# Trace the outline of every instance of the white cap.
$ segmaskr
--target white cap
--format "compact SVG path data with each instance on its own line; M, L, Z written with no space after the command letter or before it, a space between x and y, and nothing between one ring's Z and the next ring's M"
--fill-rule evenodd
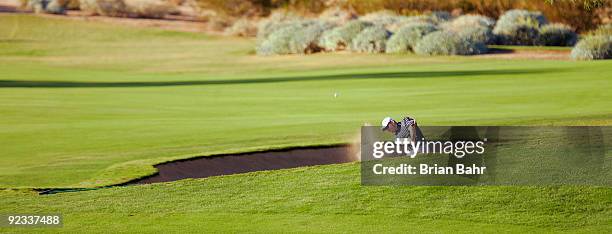
M381 129L384 130L393 119L390 117L386 117L382 120L381 125L382 125Z

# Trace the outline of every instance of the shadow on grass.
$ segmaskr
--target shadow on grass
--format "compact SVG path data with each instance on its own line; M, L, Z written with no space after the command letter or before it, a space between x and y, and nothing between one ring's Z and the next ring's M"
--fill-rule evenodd
M420 72L371 73L361 74L347 74L316 76L275 77L271 78L266 78L214 80L171 81L149 82L84 82L62 81L39 81L17 80L0 80L0 88L111 88L134 87L153 87L176 86L215 85L251 84L268 83L294 82L299 81L317 81L340 80L388 79L436 78L458 76L463 77L493 75L510 75L533 74L540 74L554 72L558 72L558 69L518 69L516 70L485 70L463 71L442 71Z
M491 48L488 50L488 54L510 54L515 52L516 51L512 49L502 48Z

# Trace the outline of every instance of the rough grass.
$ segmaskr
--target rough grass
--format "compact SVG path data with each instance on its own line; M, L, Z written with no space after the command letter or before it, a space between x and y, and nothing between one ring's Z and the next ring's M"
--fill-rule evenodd
M0 213L52 211L62 213L66 219L62 231L82 231L86 225L88 232L196 232L204 230L211 232L221 231L226 232L356 232L360 233L409 231L422 232L467 232L474 229L484 233L498 231L523 233L528 232L610 232L610 219L612 212L612 188L571 186L552 187L518 186L513 187L497 186L477 187L397 186L360 186L359 164L346 164L263 172L142 186L135 186L42 196L5 191L0 193ZM54 232L54 229L36 230Z

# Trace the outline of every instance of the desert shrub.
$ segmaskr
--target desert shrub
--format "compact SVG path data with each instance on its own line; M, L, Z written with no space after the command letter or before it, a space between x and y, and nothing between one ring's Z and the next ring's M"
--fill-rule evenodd
M386 25L387 30L395 33L398 30L406 25L424 23L438 25L444 24L448 22L452 18L448 12L442 11L437 11L430 14L419 15L407 16L397 16L394 22L390 24Z
M50 0L45 9L46 14L47 13L56 14L64 14L66 9L65 6L66 4L67 6L67 2L62 0Z
M196 0L198 7L202 9L209 9L219 13L223 15L235 17L242 17L263 16L267 15L275 7L270 5L271 6L266 6L264 2L268 2L270 1L248 0Z
M486 53L487 49L486 45L483 43L470 40L454 32L448 31L437 31L427 35L420 40L415 47L414 50L417 54L426 55L470 55Z
M495 24L495 20L491 18L485 16L477 15L462 15L451 21L443 24L440 26L445 30L449 31L453 31L470 40L481 42L487 44L494 44L496 41L496 35L494 35L492 29Z
M383 27L379 26L375 26L373 27L369 27L360 32L351 42L351 50L356 52L375 53L385 52L385 46L386 42L390 35L390 32Z
M300 29L301 25L292 25L279 29L273 32L264 40L257 46L256 51L258 55L268 55L283 54L287 54L291 53L289 44L291 39L292 33Z
M266 16L275 9L290 9L298 12L313 13L319 13L323 11L327 3L332 3L331 5L353 10L359 14L378 11L386 9L405 15L412 15L416 13L441 10L446 11L460 10L462 12L485 15L494 18L498 18L502 12L513 9L541 10L551 21L564 23L574 26L580 31L592 29L609 17L607 11L597 15L593 10L599 10L604 8L596 9L591 8L585 10L588 1L606 1L604 0L529 0L452 0L448 1L420 0L195 0L200 8L214 11L221 15L228 15L234 17Z
M532 45L536 44L539 36L539 29L537 26L528 24L512 24L514 25L504 26L503 30L499 29L496 27L493 32L497 38L497 43L505 45Z
M229 20L227 18L223 17L215 17L208 19L208 21L206 23L206 29L210 31L223 32L229 27L231 26L231 24Z
M290 43L290 47L293 53L302 54L308 54L318 52L323 50L323 46L319 44L322 34L336 26L328 22L316 21L310 21L305 24L305 26L298 30L293 33Z
M67 0L67 4L66 2L65 7L67 10L78 10L80 9L79 0Z
M437 24L437 23L431 16L427 15L418 15L416 16L411 16L407 17L402 20L405 24L420 23L424 23Z
M589 0L493 0L451 0L447 1L421 0L343 0L346 2L345 7L354 9L361 14L383 9L387 9L407 15L417 12L424 12L438 10L443 10L447 11L460 10L467 13L484 15L495 18L499 17L501 12L507 11L513 9L519 9L538 10L543 12L550 21L565 23L574 26L580 31L593 28L603 19L600 15L594 13L594 9L590 8L593 4L588 4ZM608 0L593 0L591 1L612 2Z
M612 24L602 24L596 29L590 32L589 31L589 35L612 35Z
M429 24L438 25L438 22L430 15L419 15L415 16L399 16L397 17L395 22L386 26L385 28L390 31L394 33L398 31L401 28L407 25L416 24L422 24L424 23Z
M539 28L548 23L546 18L541 12L522 10L510 10L505 13L499 18L495 27L493 33L497 35L499 44L514 45L532 45L536 44L539 33Z
M277 31L293 25L295 24L295 21L289 21L285 22L272 22L261 24L259 24L257 32L257 37L258 41L261 41L266 39L273 33Z
M48 1L44 0L30 0L26 2L26 9L34 11L36 13L43 13L48 3Z
M293 25L297 22L301 20L301 17L289 12L283 11L277 11L272 13L269 17L265 19L260 21L257 26L257 37L259 41L267 39L269 35L276 31L288 26Z
M242 18L233 23L232 26L227 28L224 33L227 35L234 36L248 37L252 37L257 35L257 27L255 23L253 21L246 18Z
M128 16L129 13L126 5L123 0L80 0L80 3L79 3L81 10L94 14L105 16L117 17L121 17Z
M612 59L612 35L594 35L592 36L588 36L579 41L573 49L571 53L571 58L578 60Z
M538 45L551 46L572 46L576 43L577 39L577 35L571 27L567 25L563 24L551 24L543 26L540 30L538 41Z
M398 29L390 38L386 45L386 53L400 53L412 51L418 41L422 39L426 35L433 32L439 30L435 25L428 23L413 23L404 26Z
M324 11L320 14L318 18L323 21L331 23L337 25L343 25L352 20L358 19L358 15L353 11L347 10L337 7L333 7Z
M37 13L63 14L65 11L65 6L67 2L64 0L29 0L25 2L24 2L27 10L31 10Z
M162 18L166 15L169 14L175 10L175 8L170 2L162 0L123 0L125 4L127 12L131 17L150 18Z
M127 16L129 12L127 11L128 9L123 0L97 0L97 13L104 16L114 16L112 17L121 16Z
M489 17L484 16L480 15L462 15L451 21L445 24L444 27L449 28L453 28L476 27L485 27L490 28L492 29L495 25L495 20Z
M394 31L401 24L405 22L406 17L397 15L393 12L389 11L379 11L377 12L370 13L358 18L359 20L371 23L377 26L383 27L388 30Z
M433 11L429 16L434 23L439 24L445 22L450 21L452 18L451 14L447 11Z
M496 29L502 30L507 27L518 24L524 24L531 25L537 27L543 26L549 22L542 13L538 11L530 11L519 9L515 9L506 12L502 15L500 17L497 22Z
M358 34L363 30L373 25L371 23L358 20L353 20L342 26L334 28L333 30L329 30L324 33L321 38L320 44L325 50L330 51L334 51L343 50L350 46L353 39Z
M318 44L320 37L324 31L333 26L331 24L317 21L301 21L303 22L294 23L271 33L268 38L260 43L256 50L258 55L300 54L307 54L317 52L323 48Z
M241 17L264 16L268 15L273 9L287 9L298 12L313 13L319 13L324 9L326 0L196 0L196 1L200 8L213 10L223 14L235 17Z
M48 2L47 0L30 0L26 2L26 9L34 11L36 13L44 13L44 11Z
M493 33L491 28L487 27L475 26L477 27L461 27L457 29L459 29L457 32L460 36L469 40L486 44L493 44L497 41L497 37Z
M79 0L79 9L84 12L86 12L90 14L97 14L97 0Z

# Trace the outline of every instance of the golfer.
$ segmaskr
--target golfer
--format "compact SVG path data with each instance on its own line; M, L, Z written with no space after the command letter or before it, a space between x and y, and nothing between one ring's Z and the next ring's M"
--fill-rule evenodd
M390 117L385 117L382 121L382 130L390 132L394 134L398 138L409 138L412 142L416 142L416 138L418 133L418 127L415 119L410 117L406 117L399 122L396 121Z

